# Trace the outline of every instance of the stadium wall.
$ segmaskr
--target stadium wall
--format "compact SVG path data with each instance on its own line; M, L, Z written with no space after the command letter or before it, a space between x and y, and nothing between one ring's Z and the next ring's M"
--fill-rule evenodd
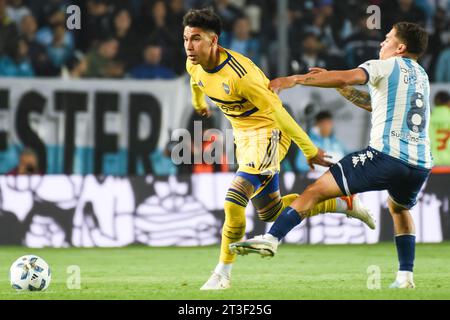
M49 174L93 174L128 175L148 173L149 154L157 147L163 149L169 141L169 131L178 128L186 128L193 110L190 104L190 92L187 77L169 81L101 80L13 79L0 78L0 172L5 173L16 165L21 146L28 145L37 151L40 162ZM299 87L282 92L281 97L291 114L305 127L311 124L312 119L317 112L325 109L333 111L336 122L335 129L337 137L344 142L349 151L363 148L368 141L369 113L353 106L341 97L335 90L314 88ZM219 111L217 115L217 126L222 129L229 128L229 124ZM437 90L449 88L443 84L431 86L431 100Z
M198 246L218 244L224 217L223 203L227 189L233 177L233 172L184 176L155 177L149 176L122 177L85 175L0 176L0 245L22 245L30 247L118 247L136 244L152 246ZM377 220L377 227L375 231L370 230L358 220L350 219L340 214L329 214L314 217L304 222L286 237L286 242L304 244L376 243L382 241L393 241L393 226L386 206L387 192L369 192L360 195L365 204L371 209ZM419 196L419 201L412 211L416 225L418 242L439 242L450 239L450 212L449 207L450 174L434 174L429 180ZM281 175L280 185L282 194L302 191L312 181L304 176L287 173ZM247 238L262 233L271 225L259 221L251 204L246 210L247 222Z

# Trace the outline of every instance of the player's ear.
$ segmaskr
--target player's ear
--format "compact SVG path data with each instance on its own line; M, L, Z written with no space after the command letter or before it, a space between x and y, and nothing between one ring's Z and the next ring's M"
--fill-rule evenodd
M218 39L219 39L218 35L214 33L213 35L212 33L211 42L211 43L213 46L218 45Z
M400 54L402 54L406 52L407 50L407 48L405 44L401 43L400 43L397 48L397 52Z

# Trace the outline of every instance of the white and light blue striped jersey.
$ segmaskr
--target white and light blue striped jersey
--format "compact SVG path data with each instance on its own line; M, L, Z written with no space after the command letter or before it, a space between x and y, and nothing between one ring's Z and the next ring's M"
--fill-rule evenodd
M432 167L432 160L428 130L430 117L430 110L429 95L430 89L428 76L422 67L414 60L403 57L394 57L384 60L370 60L358 66L368 73L368 85L371 97L372 115L371 119L372 125L370 136L370 147L413 165L428 169Z

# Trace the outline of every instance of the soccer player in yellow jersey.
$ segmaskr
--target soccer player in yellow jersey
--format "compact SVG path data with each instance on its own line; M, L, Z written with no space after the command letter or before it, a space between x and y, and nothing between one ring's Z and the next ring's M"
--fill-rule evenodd
M304 131L286 111L277 95L268 89L269 81L263 73L252 61L240 54L219 46L218 41L221 31L221 20L211 9L190 10L183 19L184 31L184 45L187 56L186 68L191 77L192 103L197 113L208 116L210 112L204 96L208 96L222 111L232 125L239 168L226 196L224 207L225 213L225 220L222 232L221 252L219 262L209 280L203 285L202 290L210 290L225 289L230 287L231 270L236 254L230 251L229 244L241 240L245 233L245 209L250 198L261 221L274 221L277 217L299 195L293 194L280 197L278 175L280 162L286 154L292 140L300 147L311 165L316 164L326 166L330 165L324 152L315 146ZM318 204L309 212L308 216L329 212L340 212L367 222L370 218L368 211L354 198L347 197L328 200Z

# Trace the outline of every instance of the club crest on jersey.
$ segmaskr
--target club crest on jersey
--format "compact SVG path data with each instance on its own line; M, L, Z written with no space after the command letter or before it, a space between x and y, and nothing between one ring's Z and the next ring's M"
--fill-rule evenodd
M229 95L230 93L230 89L228 85L224 83L223 84L223 88L226 94Z

